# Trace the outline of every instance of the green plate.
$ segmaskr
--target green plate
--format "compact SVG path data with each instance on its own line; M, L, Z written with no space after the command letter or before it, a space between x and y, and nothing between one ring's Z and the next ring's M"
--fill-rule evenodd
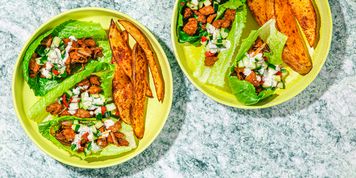
M236 100L235 96L231 92L228 86L225 86L224 88L212 86L212 85L201 83L198 79L193 76L193 74L197 65L196 62L200 57L201 49L190 45L186 45L178 43L176 29L178 10L178 0L175 5L171 25L171 38L176 58L181 68L190 81L202 92L209 97L218 102L226 105L238 108L249 109L265 108L277 105L287 101L293 98L306 88L317 76L325 62L329 51L332 37L332 19L329 5L327 0L315 0L316 10L319 16L319 20L320 24L318 24L320 28L319 34L320 34L318 43L312 55L313 68L307 76L302 76L288 68L287 68L290 73L286 81L286 89L280 89L276 91L277 96L272 98L272 97L261 102L256 105L248 106L244 105ZM247 22L243 33L241 39L245 39L247 37L251 30L258 29L259 27L252 16L251 12L249 10L247 17Z
M165 53L160 45L153 35L145 27L135 20L126 15L116 11L100 8L81 8L68 11L53 18L39 28L26 43L20 54L16 64L13 76L13 99L16 112L19 119L23 127L27 134L40 149L55 159L63 163L73 166L85 168L97 168L106 167L122 163L130 159L139 154L147 148L159 134L164 125L169 114L172 102L173 90L172 76L169 64ZM86 21L91 21L100 23L104 29L108 29L112 17L114 20L121 19L125 19L135 24L144 33L151 43L154 50L158 58L162 71L165 83L165 96L163 104L159 102L156 98L148 100L146 116L146 121L144 137L138 143L138 147L131 151L115 157L89 162L75 157L71 157L69 153L61 149L57 148L54 144L43 137L38 131L37 124L27 118L26 113L31 105L38 100L23 78L22 63L23 57L27 48L36 37L48 30L67 20L72 19ZM151 88L154 92L154 87L152 79L150 75L150 82ZM130 37L130 45L133 45L134 42L132 37Z

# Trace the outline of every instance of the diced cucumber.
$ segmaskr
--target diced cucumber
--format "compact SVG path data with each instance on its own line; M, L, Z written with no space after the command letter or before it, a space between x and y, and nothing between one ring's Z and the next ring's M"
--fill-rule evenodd
M73 123L72 128L75 132L78 132L80 128L80 125L78 124L74 124Z
M96 128L98 129L103 126L103 123L101 122L97 122L95 125Z
M223 28L220 30L220 34L223 39L227 38L229 33L228 34L228 29L227 32L225 28Z
M205 2L199 2L199 6L197 7L202 8L204 4L204 3Z
M73 96L73 92L69 90L67 92L66 90L66 94L70 97Z
M55 48L59 47L59 46L61 39L58 37L54 37L52 41L51 47Z
M71 150L76 150L76 144L71 144Z
M272 64L268 64L268 67L274 69L272 70L276 70L276 66Z
M205 6L210 6L211 4L210 0L205 0L204 3Z
M74 126L75 124L79 124L79 121L78 120L74 120L73 122Z
M95 132L96 134L97 130L95 126L90 126L90 128L94 134Z

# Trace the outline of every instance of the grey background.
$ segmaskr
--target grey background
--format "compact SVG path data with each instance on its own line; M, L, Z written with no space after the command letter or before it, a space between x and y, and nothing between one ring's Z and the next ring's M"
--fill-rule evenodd
M306 90L290 101L272 108L259 110L243 110L226 107L211 100L196 89L183 74L172 53L172 45L170 39L170 23L174 0L157 1L153 0L109 1L85 0L73 1L35 0L0 0L0 151L0 177L73 177L106 176L163 177L291 177L356 177L356 77L355 73L356 47L356 0L329 0L333 16L334 30L331 50L325 65L316 79ZM167 122L161 133L151 146L140 155L121 165L97 170L80 169L64 165L41 152L25 134L14 112L11 93L11 79L18 54L25 42L36 29L50 18L69 9L88 6L104 7L117 10L132 16L150 29L159 40L168 56L174 79L174 97L173 106Z

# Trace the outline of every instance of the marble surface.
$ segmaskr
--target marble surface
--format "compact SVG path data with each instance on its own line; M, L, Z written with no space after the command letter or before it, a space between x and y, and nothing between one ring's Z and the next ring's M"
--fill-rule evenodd
M0 136L0 177L92 177L109 176L156 177L318 177L356 177L356 34L356 0L329 0L333 16L334 32L331 50L325 65L317 78L306 90L288 102L273 108L258 110L240 110L221 105L206 97L193 86L183 74L172 53L172 45L170 39L170 21L174 0L159 1L149 0L124 1L120 0L103 1L95 0L61 1L47 0L0 0ZM162 132L150 147L140 155L121 165L103 169L92 170L75 168L59 163L39 150L25 134L14 112L11 94L11 83L13 68L20 50L25 42L36 29L50 18L69 9L88 6L104 7L117 10L128 14L147 26L159 39L167 54L171 65L174 81L174 98L172 110Z

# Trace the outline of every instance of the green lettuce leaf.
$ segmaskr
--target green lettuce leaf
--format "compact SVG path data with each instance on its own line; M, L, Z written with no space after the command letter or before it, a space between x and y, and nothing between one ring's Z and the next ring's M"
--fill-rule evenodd
M202 36L206 36L207 35L207 31L201 28L201 26L199 25L197 34L191 36L187 34L183 31L184 20L183 15L184 7L186 7L181 5L187 3L187 0L179 0L178 5L178 16L176 29L179 43L187 43L191 44L195 46L199 46L201 45L200 41Z
M101 57L97 60L104 62L109 63L111 63L112 56L112 52L110 46L109 41L97 41L98 46L102 48L103 50L102 49L103 54L103 57Z
M225 79L228 70L231 65L233 56L241 36L243 30L245 26L247 11L246 6L239 1L234 1L236 5L239 5L236 14L235 19L232 25L231 29L227 38L231 43L231 47L227 50L220 52L218 56L218 61L213 65L215 66L209 67L205 66L204 61L204 57L205 59L204 53L200 54L202 55L195 72L194 71L194 76L199 79L200 82L204 83L208 83L217 86L224 87L225 83Z
M71 150L70 146L66 146L62 144L53 136L49 133L52 127L54 131L58 130L60 122L63 121L68 121L77 120L83 122L83 121L90 122L95 122L93 123L99 122L94 118L90 118L86 119L78 118L71 116L63 116L65 117L60 117L52 120L40 123L39 122L38 128L41 135L47 139L52 142L58 147L65 150L71 154L73 156L80 157L78 158L85 159L95 159L104 158L110 156L116 156L129 151L137 147L137 146L134 134L133 135L133 130L131 126L124 123L122 123L122 127L120 130L121 134L122 133L126 136L126 140L129 142L129 146L121 146L119 147L115 145L111 144L109 145L99 152L88 155Z
M102 47L104 55L100 60L106 62L110 62L111 58L111 51L107 40L107 36L105 30L98 23L79 21L73 20L69 20L48 31L33 41L28 48L25 54L22 65L24 78L30 87L34 92L36 96L43 96L58 85L58 84L62 82L61 80L56 80L41 78L37 76L34 78L29 78L29 63L32 55L40 44L42 40L46 37L51 34L53 36L58 36L62 38L66 38L70 36L74 36L77 38L92 37L96 40L102 40L97 42L99 47Z
M217 13L216 19L220 19L220 18L224 13L227 9L237 9L242 6L245 2L245 0L229 0L229 1L221 5L219 5Z
M27 114L28 118L37 122L41 122L48 113L46 111L46 107L56 101L56 99L62 95L65 92L70 89L74 86L79 82L96 72L103 70L111 69L111 65L103 62L95 61L90 61L86 67L86 69L80 72L73 75L66 79L51 90L43 97L42 97L29 109Z
M67 38L71 36L73 36L77 38L91 37L96 40L105 40L107 39L107 35L105 31L101 26L99 23L90 22L84 21L78 21L73 20L66 22L65 27L62 29L58 31L58 37L63 38Z
M276 20L272 19L267 22L261 27L257 30L251 31L248 37L243 40L233 65L230 69L229 77L229 85L232 92L238 100L242 103L246 105L251 105L256 104L262 100L275 94L273 89L265 89L258 94L257 94L254 86L250 83L244 80L240 80L235 76L230 76L234 71L234 67L237 66L238 61L242 60L247 52L253 45L257 39L259 37L268 44L270 51L269 53L264 53L264 56L267 56L268 62L277 65L282 64L282 53L287 37L281 33L277 31L275 25L275 21Z
M112 97L112 82L114 74L114 65L110 65L107 70L101 71L94 74L101 78L101 87L103 91L105 98L109 98Z
M252 84L244 80L239 80L236 76L233 76L229 77L229 84L232 90L232 92L238 100L240 102L246 105L251 105L255 104L264 99L274 94L274 91L270 89L268 89L264 90L257 95L255 88Z

